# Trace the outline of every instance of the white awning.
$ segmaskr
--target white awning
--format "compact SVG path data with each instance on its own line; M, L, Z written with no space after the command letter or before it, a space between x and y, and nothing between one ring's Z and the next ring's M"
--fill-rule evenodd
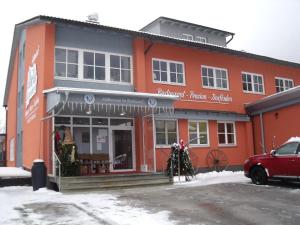
M80 115L86 113L90 115L101 115L116 116L124 114L129 115L156 113L173 113L174 111L173 102L179 99L179 97L174 95L167 95L147 93L103 90L74 88L61 87L50 88L42 92L47 95L47 111L49 112L54 109L60 108L64 114L75 114Z

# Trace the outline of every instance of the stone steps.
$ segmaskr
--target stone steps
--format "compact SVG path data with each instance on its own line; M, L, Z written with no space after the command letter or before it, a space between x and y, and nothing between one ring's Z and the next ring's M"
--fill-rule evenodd
M123 188L127 188L145 186L164 185L171 184L169 177L164 174L160 173L142 173L140 174L116 174L97 176L91 176L69 177L62 177L60 183L60 191L63 192L74 191L95 190L93 191L99 190Z

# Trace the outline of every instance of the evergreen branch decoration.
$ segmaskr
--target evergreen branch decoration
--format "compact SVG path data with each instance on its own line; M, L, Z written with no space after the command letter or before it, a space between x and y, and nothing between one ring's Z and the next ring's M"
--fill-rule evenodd
M187 147L180 148L180 145L176 143L174 143L171 147L170 157L169 157L167 165L167 172L170 177L173 170L173 176L178 176L178 155L179 153L180 163L179 165L180 169L180 175L184 175L186 178L186 180L190 180L189 177L194 177L195 174L189 154ZM171 167L172 164L172 169Z

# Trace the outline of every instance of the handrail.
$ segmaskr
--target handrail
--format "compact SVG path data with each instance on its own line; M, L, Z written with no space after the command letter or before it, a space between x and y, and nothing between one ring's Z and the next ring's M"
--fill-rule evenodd
M55 173L55 178L57 177L56 170L56 162L58 162L58 174L59 172L58 177L58 184L57 182L58 186L58 190L60 191L61 187L60 189L61 181L61 164L62 164L60 160L59 159L59 158L55 152L54 151L55 165L55 169L54 167L55 172L54 175Z

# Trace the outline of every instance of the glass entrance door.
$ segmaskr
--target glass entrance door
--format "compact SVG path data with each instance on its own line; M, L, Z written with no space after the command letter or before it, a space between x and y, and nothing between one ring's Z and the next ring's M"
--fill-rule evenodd
M133 129L131 128L125 129L127 128L112 128L112 155L111 153L112 159L112 170L115 171L130 171L135 169L134 160L134 148L133 133Z

